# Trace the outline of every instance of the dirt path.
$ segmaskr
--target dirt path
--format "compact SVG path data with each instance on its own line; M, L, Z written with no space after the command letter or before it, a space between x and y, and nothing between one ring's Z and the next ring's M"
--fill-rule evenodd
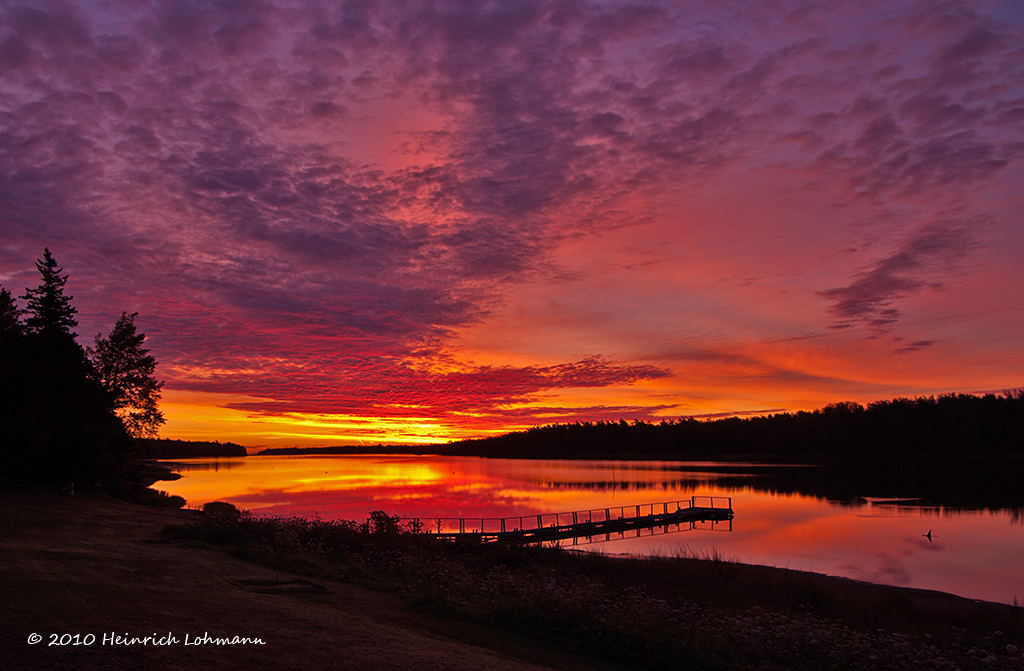
M165 525L181 520L182 511L157 511L93 494L71 497L55 492L30 492L0 488L0 668L12 670L59 669L161 669L191 671L211 669L406 669L418 671L474 669L519 670L593 668L593 660L581 660L466 624L433 619L409 611L398 599L354 586L326 581L287 582L297 577L281 574L282 585L275 585L276 572L233 559L219 552L160 542L159 532ZM169 636L177 640L171 645L109 643L110 637ZM212 638L262 639L263 644L187 645L208 634ZM91 645L48 645L53 635L94 635ZM42 637L38 644L28 644L32 633Z

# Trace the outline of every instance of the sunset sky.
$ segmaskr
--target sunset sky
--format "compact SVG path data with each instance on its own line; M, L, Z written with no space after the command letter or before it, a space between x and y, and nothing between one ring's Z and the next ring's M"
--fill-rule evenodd
M69 277L83 346L131 311L159 363L167 438L232 440L249 446L446 441L556 422L704 417L813 409L829 403L956 392L997 392L1024 384L1024 6L1019 0L977 1L548 2L236 0L0 0L0 284L18 297L39 281L34 264L48 246Z

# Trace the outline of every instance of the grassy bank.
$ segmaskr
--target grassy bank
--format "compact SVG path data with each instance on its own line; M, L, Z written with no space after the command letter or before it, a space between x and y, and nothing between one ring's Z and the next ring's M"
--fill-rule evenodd
M253 517L228 510L165 530L166 537L223 548L236 557L312 577L362 585L397 595L423 614L460 621L472 621L552 646L637 668L774 669L952 669L1024 668L1024 608L966 600L942 593L865 584L821 575L731 563L719 557L624 559L547 547L460 546L440 543L402 529L396 519L378 512L368 526L347 522Z
M318 669L420 671L539 671L558 669L581 671L603 667L591 658L581 658L476 624L415 612L401 598L348 582L305 577L239 559L199 542L172 540L159 532L170 525L188 524L198 512L140 506L80 487L72 497L56 488L16 488L0 484L0 669L15 671L94 671L105 668L132 671L279 671L291 669ZM103 636L144 637L171 634L179 641L175 645L103 644ZM207 634L215 638L259 638L263 643L239 645L184 645L186 635L194 640Z

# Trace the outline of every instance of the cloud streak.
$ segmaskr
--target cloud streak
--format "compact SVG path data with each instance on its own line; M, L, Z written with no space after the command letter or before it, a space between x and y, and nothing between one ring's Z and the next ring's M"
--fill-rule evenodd
M899 300L927 289L942 290L942 282L932 278L947 274L978 245L974 232L970 228L949 226L938 224L916 232L892 253L876 261L869 267L857 273L849 285L819 292L822 297L833 301L830 311L837 321L830 328L843 329L863 323L877 334L890 330L900 317L899 309L894 307Z

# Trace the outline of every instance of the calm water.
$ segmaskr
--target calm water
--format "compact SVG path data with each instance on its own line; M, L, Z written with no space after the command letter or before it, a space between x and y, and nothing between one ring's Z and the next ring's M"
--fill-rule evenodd
M235 459L175 461L181 480L157 484L165 491L185 497L193 508L214 500L224 500L259 514L363 520L374 510L410 517L511 517L688 499L692 495L731 496L735 517L730 531L728 525L580 546L593 551L639 554L716 553L730 560L810 571L899 586L939 590L973 598L1007 603L1024 600L1024 525L1019 510L963 510L911 501L893 502L855 496L842 503L799 493L776 493L770 482L772 469L791 477L807 468L685 462L568 461L503 460L463 457L369 455L365 456L270 456Z

